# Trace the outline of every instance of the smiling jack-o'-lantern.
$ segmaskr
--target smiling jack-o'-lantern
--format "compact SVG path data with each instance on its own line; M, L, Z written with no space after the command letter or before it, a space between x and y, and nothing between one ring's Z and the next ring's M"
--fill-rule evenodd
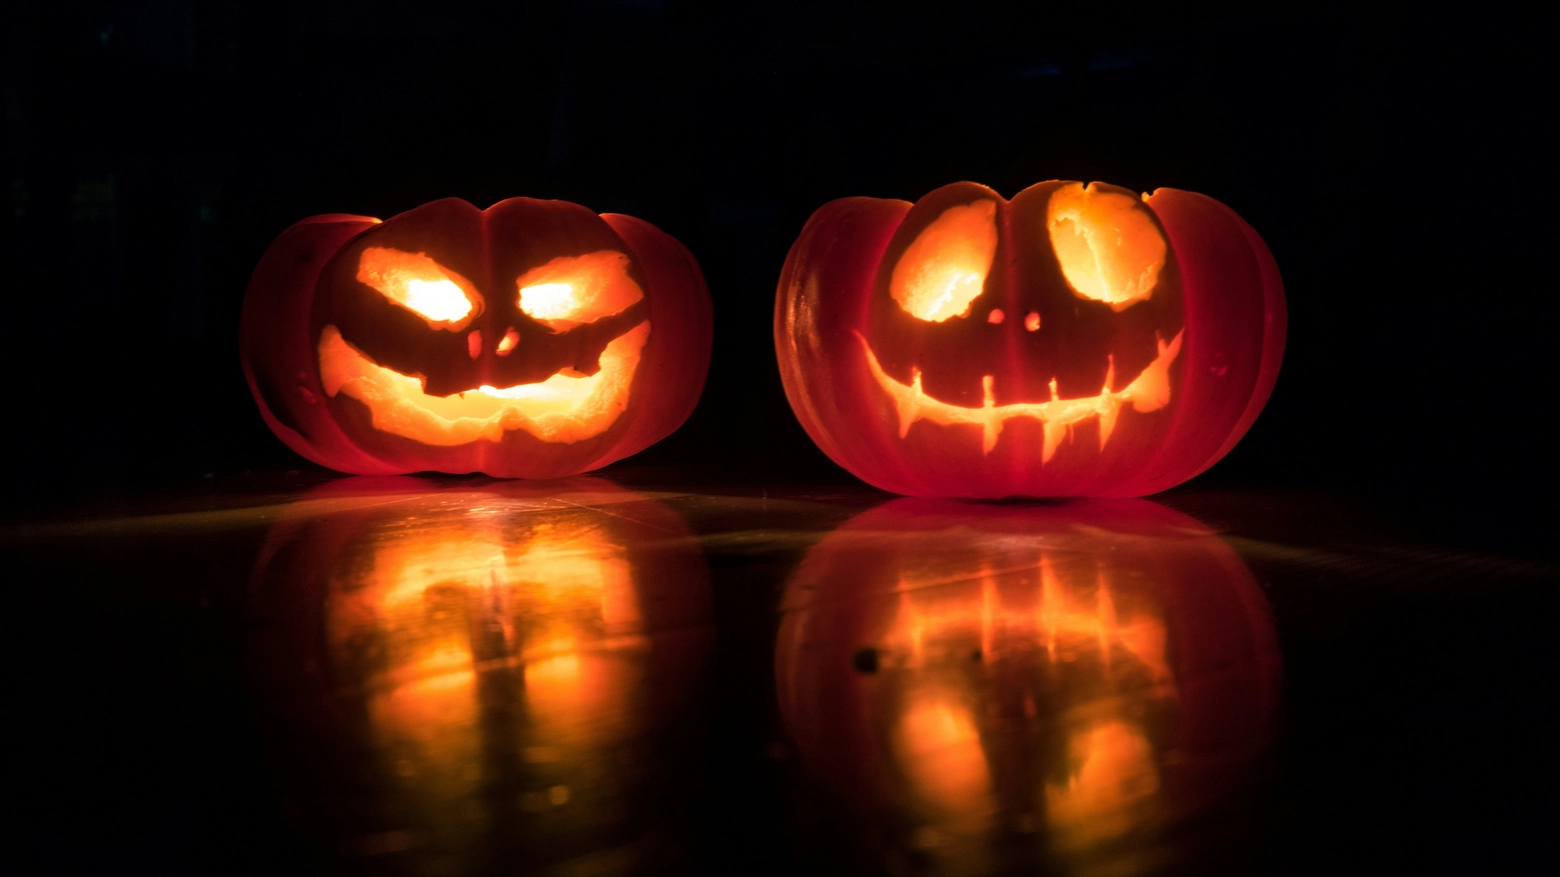
M591 211L567 202L512 198L483 211L454 198L430 203L386 221L347 215L318 216L295 224L273 243L256 270L246 296L240 334L244 371L267 425L296 452L331 469L364 474L479 471L502 477L556 477L588 471L639 451L674 431L689 415L702 389L711 351L711 305L698 266L680 243L639 219Z
M512 481L435 489L413 478L343 479L314 490L285 510L267 538L254 573L250 609L256 625L250 653L289 808L307 831L326 835L326 846L349 858L395 855L407 873L535 873L590 860L604 837L635 837L655 829L668 798L661 770L696 684L713 635L708 569L687 524L671 509L606 482L586 476L538 485ZM625 864L652 852L626 847Z
M985 498L1018 495L1138 496L1172 487L1212 465L1244 435L1272 391L1282 355L1286 318L1281 281L1264 243L1233 211L1205 196L1166 188L1145 196L1099 183L1047 182L1030 187L1009 201L982 185L957 182L914 203L853 197L829 203L815 213L790 251L778 289L774 337L788 400L810 436L834 461L875 486L910 495Z
M1177 843L1196 841L1183 827L1223 807L1238 806L1272 736L1278 703L1280 660L1269 610L1250 572L1227 544L1195 520L1147 501L1088 501L1059 506L986 507L945 500L901 499L854 517L811 549L786 586L774 665L781 712L804 764L870 829L862 834L904 874L1048 873L1057 864L1084 865L1087 872L1135 873L1145 869L1119 857L1179 855L1186 851L1156 848L1167 829L1177 828Z

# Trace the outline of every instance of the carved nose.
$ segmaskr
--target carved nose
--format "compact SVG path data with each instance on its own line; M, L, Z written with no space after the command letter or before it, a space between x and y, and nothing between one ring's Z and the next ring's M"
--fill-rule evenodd
M468 334L467 342L469 357L476 360L480 355L482 347L482 335L480 330L474 330Z
M499 356L505 356L516 348L520 339L518 333L513 327L509 327L504 335L497 344L495 352Z

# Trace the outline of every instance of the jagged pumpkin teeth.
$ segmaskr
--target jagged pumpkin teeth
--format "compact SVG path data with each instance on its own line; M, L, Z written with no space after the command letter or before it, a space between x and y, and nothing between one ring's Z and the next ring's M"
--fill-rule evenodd
M676 241L638 219L599 215L565 202L516 198L482 211L456 198L433 202L381 223L368 217L326 216L302 221L275 242L257 269L245 302L241 347L247 377L270 427L300 454L348 472L481 471L496 476L555 477L586 471L638 451L670 433L688 416L702 388L712 343L708 295L696 264Z

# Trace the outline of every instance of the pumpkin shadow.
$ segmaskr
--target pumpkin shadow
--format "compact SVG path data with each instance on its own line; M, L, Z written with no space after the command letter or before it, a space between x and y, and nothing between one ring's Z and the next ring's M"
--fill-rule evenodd
M668 765L677 761L679 729L698 684L712 639L709 570L687 524L669 508L604 480L579 476L550 483L367 477L344 479L311 491L283 511L266 540L251 581L251 658L271 760L286 807L332 869L451 873L521 873L595 863L634 868L655 862Z
M1192 518L1143 500L1007 505L902 498L847 521L812 549L787 583L774 663L781 716L820 795L845 812L867 857L894 874L1119 873L1170 870L1196 856L1212 830L1221 848L1232 843L1230 818L1259 792L1279 706L1280 660L1269 609L1248 568L1216 534Z

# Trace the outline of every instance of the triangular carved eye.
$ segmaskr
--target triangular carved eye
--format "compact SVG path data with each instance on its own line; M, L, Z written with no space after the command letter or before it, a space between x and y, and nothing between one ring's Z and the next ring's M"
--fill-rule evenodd
M520 310L555 331L562 331L621 312L642 299L643 291L628 274L629 261L625 253L603 250L576 256L555 258L544 265L529 271L517 279Z
M1146 207L1128 195L1073 183L1056 190L1049 199L1047 229L1065 279L1078 296L1108 304L1117 312L1151 296L1166 258L1167 243Z
M979 200L971 204L949 208L919 233L900 258L890 279L890 294L905 312L918 319L935 322L968 316L973 302L982 292L993 261L997 243L995 218L996 204L989 200Z
M374 289L396 304L423 317L433 329L459 330L480 310L481 297L464 277L441 266L423 253L413 253L385 247L368 247L362 251L356 280Z

